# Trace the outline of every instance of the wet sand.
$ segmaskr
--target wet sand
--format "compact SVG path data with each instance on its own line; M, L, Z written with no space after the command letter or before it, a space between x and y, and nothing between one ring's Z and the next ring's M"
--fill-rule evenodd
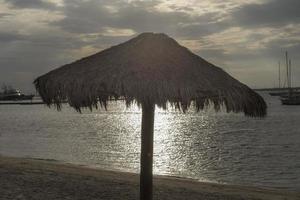
M22 158L15 158L0 156L0 199L7 200L97 200L134 200L139 198L139 178L138 174L102 170L89 168L85 166L79 166L61 163L56 161ZM189 199L206 200L300 200L300 192L296 193L272 189L254 187L226 185L198 182L193 180L162 176L154 176L154 199L165 200Z

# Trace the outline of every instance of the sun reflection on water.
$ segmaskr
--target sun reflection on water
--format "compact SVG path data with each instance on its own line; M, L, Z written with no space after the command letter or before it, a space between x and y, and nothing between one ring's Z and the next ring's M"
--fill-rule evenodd
M195 112L191 111L184 114L178 111L171 109L167 111L156 107L155 113L154 132L154 173L162 175L172 175L176 174L179 176L187 173L193 166L197 165L205 166L202 168L204 171L207 164L201 164L198 158L201 157L201 160L206 160L209 155L209 151L207 151L212 143L211 138L207 134L214 126L215 121L210 119L205 112L200 112L195 115ZM131 167L137 171L139 170L140 142L141 118L141 110L135 105L124 111L127 114L123 121L119 121L127 128L127 133L126 137L122 136L119 139L120 150L128 153L124 159L125 168ZM135 160L135 162L130 162L130 167L126 163L126 157ZM201 148L202 150L199 155L198 149ZM194 151L195 154L191 154L190 151ZM129 128L132 131L128 131Z
M193 177L194 173L200 180L209 180L205 175L199 177L200 173L206 174L206 171L217 165L218 157L214 157L218 149L223 144L217 144L216 137L211 137L212 131L216 131L217 119L209 115L210 111L205 111L197 113L191 110L186 113L182 113L171 108L166 111L156 107L155 113L154 130L154 159L153 168L154 174L165 175L174 175L188 177ZM118 102L112 102L107 111L100 111L94 114L94 118L88 117L87 124L96 129L83 134L81 142L87 140L83 146L88 146L89 159L92 159L102 167L107 167L124 171L139 172L140 160L141 113L141 109L136 105L132 105L127 109L125 105ZM92 145L87 144L90 139L99 141L96 143L92 141Z

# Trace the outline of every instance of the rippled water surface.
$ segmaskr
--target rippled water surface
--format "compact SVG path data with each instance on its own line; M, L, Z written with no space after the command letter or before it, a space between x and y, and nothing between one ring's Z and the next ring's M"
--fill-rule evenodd
M300 106L282 106L277 98L268 96L266 92L262 94L269 106L268 115L265 119L254 119L245 117L241 114L216 113L209 109L196 114L193 110L185 114L171 110L167 111L156 109L155 117L154 174L188 177L205 181L235 184L255 185L275 187L292 190L300 190ZM107 111L101 110L91 112L86 111L82 114L78 114L66 105L61 112L46 107L42 105L0 105L0 154L11 156L40 158L57 160L107 169L135 172L139 171L140 134L141 112L137 107L126 108L122 102L112 102Z

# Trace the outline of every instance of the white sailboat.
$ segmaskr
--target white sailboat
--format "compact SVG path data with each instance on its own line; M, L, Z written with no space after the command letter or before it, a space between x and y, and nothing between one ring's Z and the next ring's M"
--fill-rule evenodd
M300 96L299 92L293 91L292 86L291 69L291 60L288 59L288 54L286 51L286 59L287 73L287 77L288 93L287 95L281 96L281 101L283 105L300 105Z

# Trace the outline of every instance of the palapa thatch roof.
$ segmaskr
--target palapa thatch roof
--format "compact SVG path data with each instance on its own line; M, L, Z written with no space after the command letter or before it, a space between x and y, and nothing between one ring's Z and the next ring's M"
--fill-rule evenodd
M248 116L260 117L266 115L266 104L261 96L229 75L221 69L194 54L186 48L180 45L173 39L164 34L147 33L143 33L128 41L95 54L81 59L70 64L65 65L37 78L34 82L36 88L44 101L49 105L54 104L59 108L62 101L67 100L71 106L78 110L83 107L96 108L99 101L100 105L106 107L108 100L121 98L125 100L128 106L134 101L139 104L144 103L153 103L161 107L166 108L167 101L176 107L184 111L194 102L197 110L200 110L211 101L217 111L221 105L225 105L228 112L243 112Z

